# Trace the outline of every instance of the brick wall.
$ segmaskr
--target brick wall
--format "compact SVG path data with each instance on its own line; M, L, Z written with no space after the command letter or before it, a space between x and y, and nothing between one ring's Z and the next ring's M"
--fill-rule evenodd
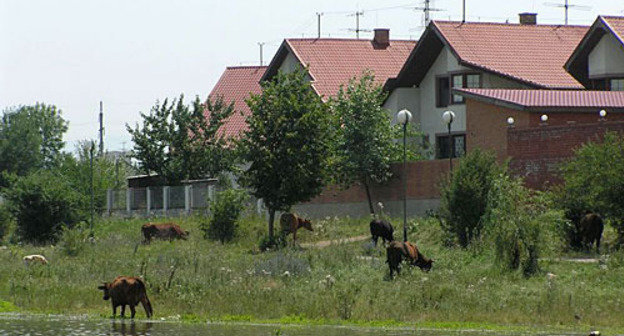
M448 174L449 168L449 159L445 160L434 160L411 162L407 163L407 199L416 200L435 199L439 198L439 182ZM402 200L404 187L402 180L403 165L401 163L392 165L393 177L387 182L383 184L375 184L371 186L371 196L374 203L395 201ZM355 185L350 188L343 190L336 186L327 186L320 195L306 204L351 203L363 202L367 201L365 189L359 185ZM454 166L459 163L454 159Z
M548 125L521 129L517 128L509 129L507 134L508 154L511 158L510 167L514 174L523 177L527 186L538 189L544 189L550 185L562 182L558 176L559 167L561 163L573 156L575 149L590 141L601 141L605 131L612 131L624 133L624 121L605 121L584 124Z

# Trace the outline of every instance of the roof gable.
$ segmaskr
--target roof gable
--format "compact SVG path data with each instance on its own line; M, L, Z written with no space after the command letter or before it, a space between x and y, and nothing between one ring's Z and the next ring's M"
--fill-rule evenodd
M608 16L599 16L590 27L570 56L563 67L576 79L586 87L590 86L588 63L589 55L605 34L611 34L624 48L624 17Z
M363 71L368 69L374 71L376 82L382 85L390 78L395 78L412 49L416 45L416 41L398 40L391 40L389 46L381 49L370 40L359 39L338 39L323 38L319 39L285 39L270 64L262 80L266 80L275 76L289 53L295 56L301 66L308 66L313 87L319 95L327 98L336 95L341 85L348 84L350 79L361 75Z
M235 113L226 120L222 129L226 137L235 137L247 129L246 119L252 113L245 101L252 94L261 94L260 79L267 68L266 66L240 66L238 67L227 67L217 83L209 95L210 99L215 99L220 95L226 103L234 102Z
M444 46L449 48L461 65L502 76L538 88L578 88L582 87L573 77L564 70L563 65L587 30L587 26L531 25L495 23L466 23L447 21L432 21L400 72L395 85L400 86L418 86Z

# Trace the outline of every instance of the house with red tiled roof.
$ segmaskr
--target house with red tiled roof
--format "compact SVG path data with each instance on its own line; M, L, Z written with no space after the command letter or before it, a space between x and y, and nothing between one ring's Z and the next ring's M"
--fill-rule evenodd
M466 114L465 97L451 90L459 88L555 89L582 89L583 85L564 69L564 65L589 28L584 26L541 25L536 23L536 14L522 13L519 24L507 23L487 23L431 21L396 78L387 82L385 88L390 91L404 90L401 95L402 106L397 109L406 108L412 112L415 121L426 134L430 144L436 147L435 158L460 157L466 150ZM451 147L447 127L441 117L447 109L456 113L452 124Z
M326 99L337 94L341 85L346 85L351 78L360 76L364 70L373 70L378 85L383 85L388 79L396 76L417 42L412 40L390 40L388 29L375 29L373 40L361 39L321 38L303 38L285 39L272 59L262 80L268 80L274 77L279 71L288 72L292 71L297 67L309 67L309 79L315 91L322 97Z
M232 67L227 67L222 75L209 95L210 99L214 99L219 96L223 98L224 102L229 103L234 102L234 114L226 120L223 129L227 137L238 137L247 127L246 120L251 112L245 101L249 98L251 94L261 94L260 80L266 70L267 66L234 66Z

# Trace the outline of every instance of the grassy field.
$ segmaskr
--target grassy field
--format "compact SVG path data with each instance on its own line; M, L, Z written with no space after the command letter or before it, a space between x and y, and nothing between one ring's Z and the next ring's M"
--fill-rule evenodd
M206 320L299 323L348 323L374 326L403 325L440 328L540 328L585 331L592 329L623 331L624 325L624 253L616 252L602 257L603 263L574 262L565 259L584 255L563 255L554 241L544 252L540 262L541 274L527 279L518 272L504 272L494 265L492 250L486 244L468 250L444 247L439 225L432 219L410 219L409 235L426 256L436 259L432 271L426 274L418 269L404 268L404 273L390 281L382 247L373 248L369 240L320 248L292 249L259 253L257 247L266 225L263 219L247 218L241 223L240 236L233 242L225 245L204 239L199 227L200 217L166 219L176 221L191 232L189 241L157 241L149 245L141 245L140 227L146 220L103 220L96 225L94 241L79 244L80 249L76 256L68 256L62 242L54 246L9 245L0 251L0 311L66 314L85 314L95 317L111 316L110 303L103 301L98 285L119 275L140 275L145 278L156 318L202 321ZM300 242L313 242L368 234L368 219L328 218L314 222L315 232L300 231ZM22 255L44 254L50 262L48 266L36 265L27 267L21 262ZM396 237L400 237L400 221L395 219ZM144 311L140 309L137 316L144 317Z

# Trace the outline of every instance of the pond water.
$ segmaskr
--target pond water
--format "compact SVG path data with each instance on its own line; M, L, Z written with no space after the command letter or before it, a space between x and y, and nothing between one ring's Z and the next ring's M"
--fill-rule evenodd
M213 324L199 323L193 324L155 321L120 319L114 320L110 319L90 320L79 317L50 316L12 315L0 315L0 335L49 336L73 335L80 336L102 335L111 336L124 335L161 336L168 335L183 336L198 335L221 336L254 336L258 335L267 336L275 335L286 336L310 336L315 335L334 336L410 335L429 336L458 335L466 336L487 335L528 335L520 333L506 333L475 331L453 331L401 329L362 328L327 326L292 326L233 324ZM554 334L543 333L539 335L552 335Z

